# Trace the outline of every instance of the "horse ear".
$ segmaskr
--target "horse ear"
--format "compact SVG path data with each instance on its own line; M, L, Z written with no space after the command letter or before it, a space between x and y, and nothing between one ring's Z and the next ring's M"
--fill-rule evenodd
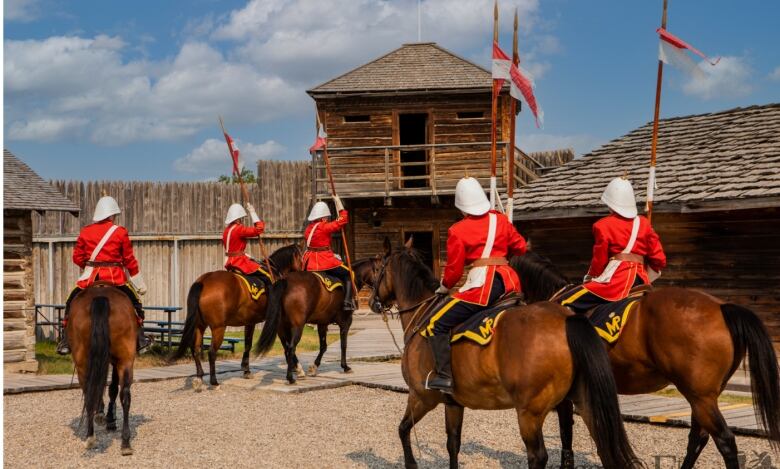
M392 246L389 237L385 236L383 243L384 254L385 256L389 256L391 254L392 250Z
M529 238L526 243L526 247L527 251L532 251L533 249L532 244L532 240Z
M408 249L412 248L413 244L413 235L410 235L404 246Z

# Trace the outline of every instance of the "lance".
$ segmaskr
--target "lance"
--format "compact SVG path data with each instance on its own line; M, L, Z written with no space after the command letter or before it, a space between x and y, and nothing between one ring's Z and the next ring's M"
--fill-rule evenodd
M353 297L356 301L358 297L358 292L356 286L346 235L343 226L340 231L342 243L350 276L352 283ZM327 137L325 137L323 145L323 157L325 164L331 190L331 193L333 197L337 196L335 185L330 165L328 153L328 146ZM324 123L320 118L318 109L315 109L316 114L316 118L318 122L318 132L320 124L322 127L324 132L327 134Z
M265 247L261 236L258 236L258 239L261 255L264 259L268 273L272 282L276 282ZM241 172L241 168L234 168L241 189L242 197L242 204L246 204L250 199L249 194L242 177ZM232 152L232 148L221 116L219 116L219 121L230 155L232 161L233 157Z
M507 193L507 202L506 215L511 223L513 220L513 198L515 178L514 171L515 143L516 114L517 108L517 100L510 97L510 130L508 159L507 164L508 168ZM518 13L516 7L514 18L513 47L513 55L512 60L515 67L519 64L518 41Z
M646 196L646 213L649 221L652 217L653 201L655 185L655 180L656 160L659 123L660 107L662 83L663 69L663 61L659 58L658 63L654 115L651 145L651 157L648 178ZM667 8L668 0L663 0L663 7L661 28L666 30L667 20Z
M501 89L497 87L498 80L492 79L492 84L491 105L492 103L491 114L492 119L491 136L491 167L490 190L490 198L491 208L496 208L496 181L497 147L497 109L498 95ZM494 5L493 44L497 44L499 31L498 26L498 0L495 0Z

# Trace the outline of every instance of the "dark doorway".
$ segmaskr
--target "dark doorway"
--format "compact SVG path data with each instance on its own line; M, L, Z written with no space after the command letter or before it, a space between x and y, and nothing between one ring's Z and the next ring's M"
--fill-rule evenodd
M434 257L433 234L431 231L417 231L413 232L407 231L405 235L404 243L411 237L413 237L413 243L412 247L418 251L421 256L424 263L434 272Z
M400 145L413 145L426 144L428 137L427 133L428 114L399 114L399 140ZM411 151L400 151L400 159L401 163L427 163L427 150L413 150ZM428 176L428 169L427 165L421 164L410 166L402 166L401 175L406 177L413 176ZM429 186L427 178L423 179L401 180L401 187L406 188L423 188Z

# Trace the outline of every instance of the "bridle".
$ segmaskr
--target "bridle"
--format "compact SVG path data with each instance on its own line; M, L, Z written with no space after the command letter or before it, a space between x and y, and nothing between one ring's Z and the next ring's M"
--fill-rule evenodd
M386 322L387 313L392 309L392 305L388 306L384 305L379 299L378 290L384 277L389 260L391 256L388 255L383 258L381 266L379 271L376 275L376 277L373 282L371 295L369 299L369 305L371 310L375 313L382 314Z

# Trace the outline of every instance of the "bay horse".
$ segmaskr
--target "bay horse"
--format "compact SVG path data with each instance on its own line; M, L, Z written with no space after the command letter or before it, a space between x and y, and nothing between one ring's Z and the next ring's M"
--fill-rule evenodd
M655 392L672 383L691 405L691 426L686 455L681 468L692 468L711 435L728 469L739 468L736 440L718 407L718 398L747 352L755 412L775 450L780 442L780 383L776 356L770 336L760 319L748 308L728 303L698 290L676 287L654 288L643 297L625 325L617 342L606 346L620 394L635 394ZM570 284L548 259L531 252L512 260L529 301L546 300ZM569 425L560 432L571 434L572 429ZM570 448L571 436L563 442Z
M131 399L131 387L133 380L133 367L136 354L137 321L135 309L125 293L109 285L98 283L80 292L73 300L70 307L70 317L66 330L71 345L72 357L83 396L81 423L87 422L86 449L95 448L94 422L96 418L102 423L103 395L107 382L109 364L112 368L112 378L109 388L109 404L105 421L107 430L116 431L116 399L120 392L123 415L121 455L131 455L129 415Z
M445 420L450 467L457 467L464 407L487 410L516 409L521 437L526 447L529 468L544 468L548 459L541 429L547 414L568 400L574 401L589 429L604 467L621 469L643 465L635 455L628 441L619 410L616 390L607 355L596 333L586 319L572 314L560 305L544 302L508 309L502 316L489 343L483 347L468 340L457 341L452 347L452 369L454 380L454 393L452 397L425 388L426 377L433 368L433 357L425 338L418 333L428 320L423 312L436 297L434 293L439 283L417 253L408 246L394 253L386 240L384 256L380 262L374 262L375 271L371 303L374 310L387 310L393 302L397 306L404 332L402 372L409 389L407 407L398 429L407 468L417 468L411 446L410 433L414 425L439 404L445 404Z
M343 287L329 291L320 279L311 272L305 271L289 272L287 277L276 282L270 297L264 325L254 351L256 355L263 355L272 347L278 334L284 350L287 366L286 378L289 384L294 384L297 376L302 378L306 376L296 354L296 349L306 324L317 324L319 340L319 352L314 362L309 368L309 375L315 376L327 347L327 325L334 323L339 327L341 351L341 366L344 373L352 372L346 361L347 339L353 318L353 312L343 309L344 293ZM371 259L361 259L352 263L355 289L359 292L365 281L371 274Z
M201 389L204 372L200 360L203 338L207 326L211 331L211 344L208 356L210 371L210 385L219 386L216 376L216 356L222 344L226 327L231 326L244 326L245 347L241 363L241 369L245 378L250 377L249 357L255 326L264 320L270 292L266 292L256 300L252 298L244 281L231 271L221 270L203 274L195 281L188 292L187 303L187 314L181 340L177 350L169 357L170 361L183 357L189 349L195 362L197 376L193 382L193 387L197 392ZM295 270L300 270L302 255L300 248L296 243L278 249L268 257L276 280Z

